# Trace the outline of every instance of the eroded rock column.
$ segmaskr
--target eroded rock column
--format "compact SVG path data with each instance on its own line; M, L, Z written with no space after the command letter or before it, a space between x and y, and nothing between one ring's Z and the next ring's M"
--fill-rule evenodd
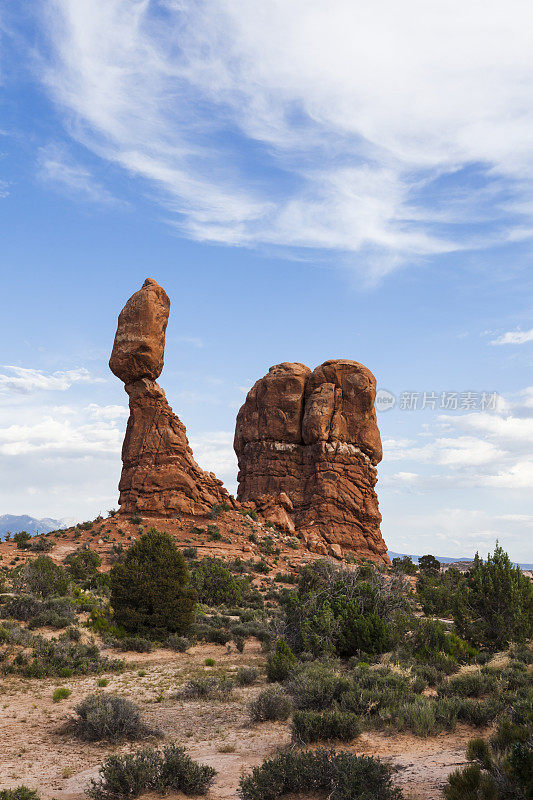
M195 461L187 439L185 427L173 412L156 380L161 373L164 361L165 334L171 303L164 289L153 279L146 279L141 289L130 298L119 315L117 331L109 364L113 373L124 382L129 398L130 415L122 450L123 469L119 485L121 512L131 513L137 511L146 516L171 516L177 513L204 514L216 503L225 501L233 505L233 500L216 476L202 470Z
M272 367L267 375L255 383L238 414L234 445L239 463L239 482L238 499L243 502L253 502L258 510L288 531L297 532L311 550L340 557L346 549L360 557L388 563L387 549L380 532L381 519L375 488L377 477L376 465L383 458L374 405L376 382L371 372L361 364L350 360L330 360L313 370L300 363L285 363Z

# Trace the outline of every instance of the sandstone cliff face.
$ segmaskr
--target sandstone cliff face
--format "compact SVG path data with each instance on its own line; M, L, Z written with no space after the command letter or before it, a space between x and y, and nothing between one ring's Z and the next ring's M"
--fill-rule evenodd
M267 375L255 383L238 414L234 444L239 463L239 501L252 504L266 517L290 532L296 532L311 550L340 557L345 549L352 551L358 556L389 563L380 529L381 516L374 487L377 480L376 466L382 458L381 442L374 407L376 381L371 372L361 364L348 360L329 360L312 371L301 363L285 363L272 367Z
M187 439L185 427L171 409L163 391L155 381L162 372L164 357L165 333L171 303L165 291L152 279L147 279L140 290L129 299L119 316L117 331L109 364L113 373L123 381L129 397L130 414L122 451L123 468L119 485L120 495L120 512L130 513L137 511L146 516L174 516L179 513L204 514L217 502L226 502L233 506L234 502L219 480L211 473L204 472L195 462Z

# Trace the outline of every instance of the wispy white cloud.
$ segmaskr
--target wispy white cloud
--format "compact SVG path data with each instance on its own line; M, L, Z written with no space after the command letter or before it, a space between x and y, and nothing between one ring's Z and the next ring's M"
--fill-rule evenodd
M129 416L129 410L127 405L123 405L111 404L102 406L95 403L91 403L83 409L92 419L107 420L111 421L124 419Z
M528 547L524 529L530 528L533 523L533 517L526 515L503 515L484 510L474 510L460 506L438 506L427 512L398 514L391 529L389 547L394 550L418 554L431 553L435 555L454 557L472 557L477 550L483 557L493 549L497 539L517 560L528 563L532 561L531 549Z
M0 392L13 392L27 394L42 391L66 391L76 382L101 382L102 379L92 375L86 368L82 368L49 373L36 369L5 365L3 369L8 370L7 374L0 372Z
M236 493L237 460L233 448L233 431L216 431L204 433L191 437L190 442L196 461L205 470L213 472L224 481L227 489L232 493Z
M51 143L44 147L40 148L38 157L39 177L44 181L69 194L87 201L108 204L119 204L118 200L104 187L98 183L88 169L75 161L68 153L65 148L53 143Z
M176 337L176 341L185 344L187 344L199 349L204 347L204 342L202 338L198 336L182 335Z
M120 455L128 411L125 405L89 403L83 395L79 398L70 393L62 394L66 402L57 405L54 388L66 393L67 384L80 372L82 378L88 377L87 371L78 370L67 373L68 377L52 375L53 380L46 383L47 392L36 390L19 392L15 403L13 397L4 396L4 402L0 403L0 480L3 509L10 513L28 513L39 516L45 515L60 518L68 514L80 518L93 518L96 514L116 505L118 496L117 489L121 466Z
M0 454L7 456L16 456L26 454L69 457L82 457L87 455L110 454L119 454L123 436L115 424L102 422L82 423L67 419L45 415L36 422L25 424L14 424L0 429Z
M532 329L525 331L518 330L505 332L505 333L490 342L493 345L502 345L509 344L518 345L533 341L533 327Z
M456 0L356 3L350 0L236 3L232 0L140 0L48 0L44 21L53 52L42 72L46 85L65 114L71 134L97 154L152 184L172 223L194 239L238 245L272 245L359 254L366 270L377 276L419 257L532 236L528 204L533 178L533 155L531 150L533 57L530 45L531 7L521 0L505 4L490 0L481 7ZM468 223L491 222L491 235L468 233Z
M509 489L533 488L533 461L530 456L533 449L533 387L529 387L509 398L501 398L497 408L492 411L467 413L454 415L440 414L434 424L425 426L415 437L398 439L388 438L384 440L384 463L405 465L404 469L385 475L384 482L390 485L411 486L420 490L429 486L449 486L456 483L459 474L463 486ZM420 469L430 464L431 473ZM417 473L413 471L413 464L417 464Z

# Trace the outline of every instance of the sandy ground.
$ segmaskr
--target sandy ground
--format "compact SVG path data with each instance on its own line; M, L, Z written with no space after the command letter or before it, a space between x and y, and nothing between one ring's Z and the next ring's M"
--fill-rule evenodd
M248 641L243 654L226 652L225 646L198 645L184 655L161 649L149 654L126 654L128 669L122 674L108 674L109 686L98 691L115 692L134 700L140 707L147 722L161 730L164 736L160 743L175 742L185 747L192 757L217 769L218 775L208 797L212 800L235 800L240 776L290 741L289 725L285 723L249 724L246 705L263 687L265 678L256 686L238 689L230 702L184 701L176 697L177 690L188 677L199 672L233 671L244 664L264 665L259 642ZM39 790L43 800L82 800L85 790L107 756L136 749L137 745L129 743L112 746L82 742L62 730L74 707L85 696L97 690L95 677L36 680L5 676L0 686L0 736L2 744L2 758L0 766L0 787L9 788L23 783ZM395 766L395 782L403 789L405 800L437 800L448 773L463 763L466 744L474 734L473 729L458 726L455 733L422 739L409 735L389 735L379 732L364 733L348 750L382 757ZM58 703L52 703L52 692L60 685L72 689L71 697ZM206 668L203 663L208 656L216 659L216 667ZM139 670L147 672L140 677Z

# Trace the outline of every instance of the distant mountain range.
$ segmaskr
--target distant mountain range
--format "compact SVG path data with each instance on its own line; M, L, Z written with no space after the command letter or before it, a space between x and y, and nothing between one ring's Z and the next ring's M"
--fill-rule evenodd
M26 515L15 515L5 514L0 516L0 539L4 539L7 532L15 533L24 530L33 535L40 533L47 533L47 532L68 527L71 521L67 520L60 520L48 518L39 519Z
M442 563L452 563L473 561L474 557L473 555L468 557L452 557L434 556ZM420 556L411 554L399 553L391 551L387 551L391 560L395 557L401 557L408 555L414 563L418 563ZM522 569L533 570L533 564L529 563L518 563L518 566Z

